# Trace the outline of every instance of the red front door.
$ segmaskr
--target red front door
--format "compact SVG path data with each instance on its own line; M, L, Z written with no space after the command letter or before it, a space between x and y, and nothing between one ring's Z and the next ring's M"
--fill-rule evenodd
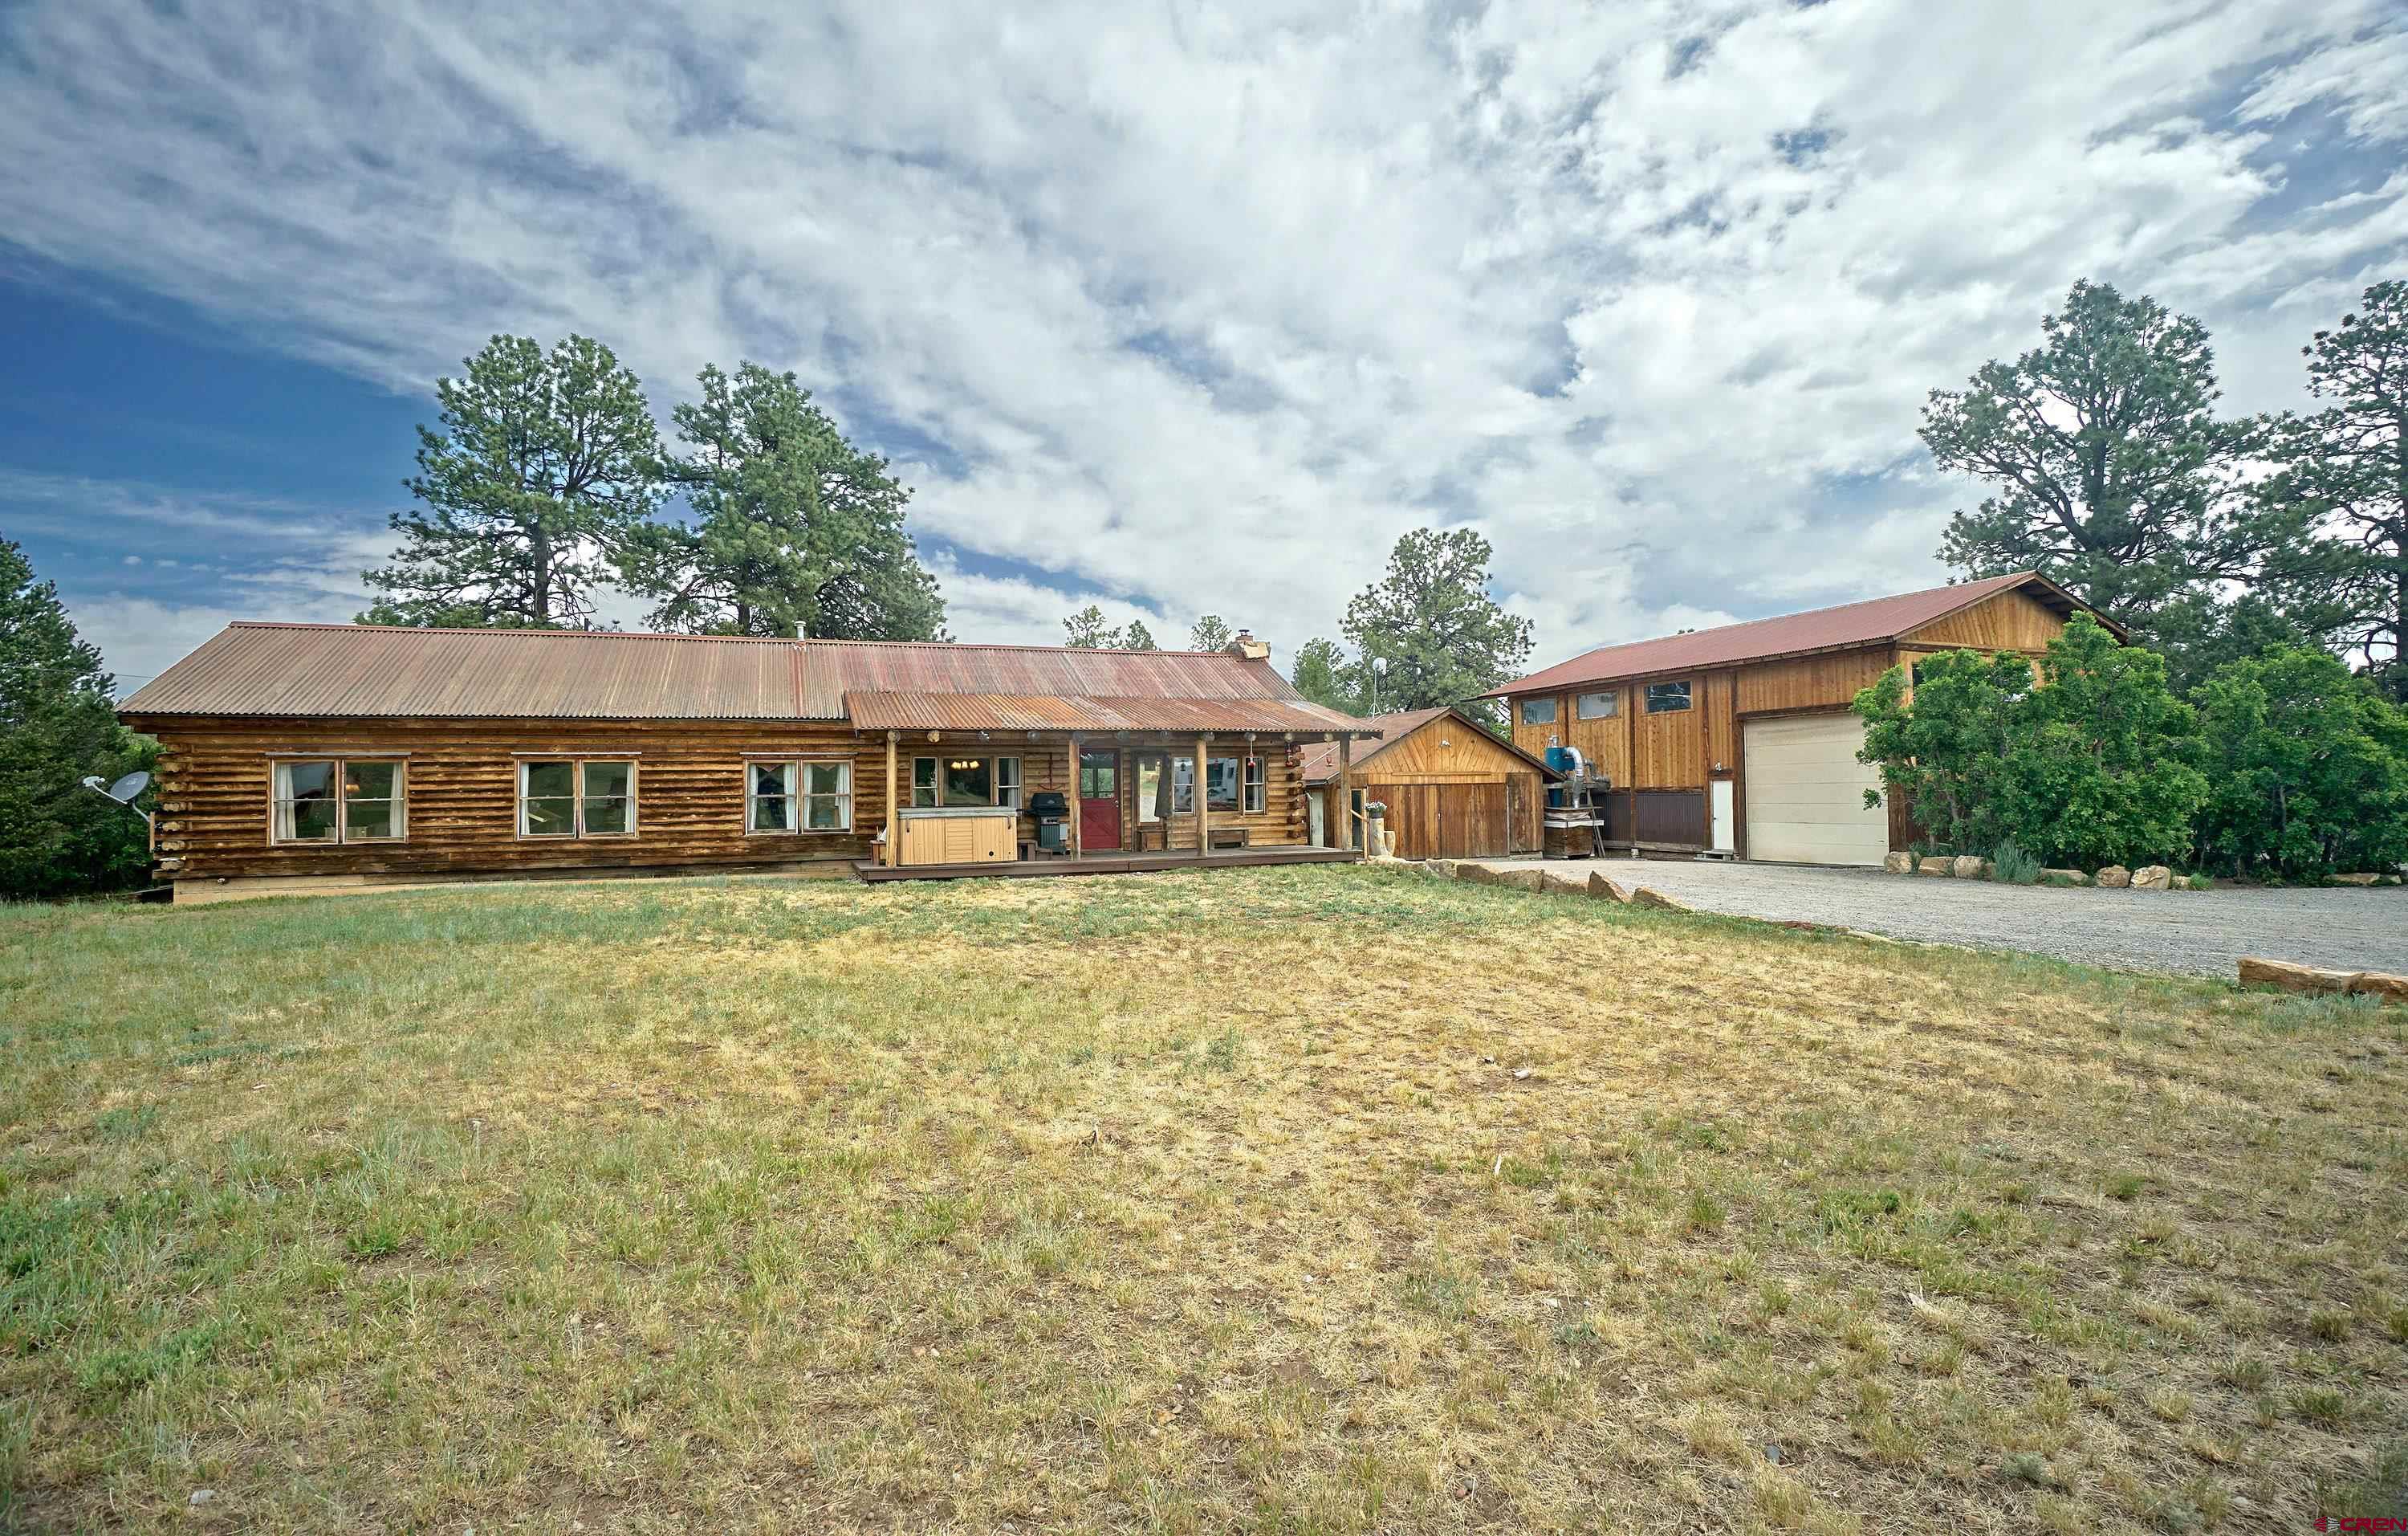
M1080 754L1078 797L1082 852L1115 851L1122 847L1121 815L1118 790L1118 749L1082 749Z

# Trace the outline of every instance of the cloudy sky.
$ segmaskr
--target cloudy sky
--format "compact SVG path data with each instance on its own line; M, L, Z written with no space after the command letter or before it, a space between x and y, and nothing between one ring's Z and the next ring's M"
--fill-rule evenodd
M796 369L853 433L907 467L915 525L964 639L1050 640L1082 602L1144 616L1168 642L1209 609L1292 648L1336 619L1407 527L1469 524L1495 542L1499 595L1537 623L1541 664L1598 643L1937 583L1940 526L1977 493L1933 471L1914 436L1921 395L2036 339L2038 318L2081 276L2146 292L2209 323L2235 410L2296 403L2301 341L2408 258L2408 14L2384 0L1748 4L1125 4L1051 9L968 3L636 6L558 0L523 10L386 0L329 6L30 0L0 20L0 535L21 540L130 683L235 617L347 618L362 605L356 571L381 556L431 383L494 332L597 335L638 372L663 417L706 361Z

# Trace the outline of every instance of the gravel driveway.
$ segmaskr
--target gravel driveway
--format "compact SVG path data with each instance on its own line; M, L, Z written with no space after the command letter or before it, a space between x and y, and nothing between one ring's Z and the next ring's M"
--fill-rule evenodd
M1706 861L1606 859L1547 863L1548 868L1599 868L1624 883L1645 883L1700 910L1774 920L1806 920L1888 935L2023 951L2126 969L2184 972L2231 978L2238 958L2253 955L2339 969L2408 972L2408 887L2160 892L2014 886L1868 870Z

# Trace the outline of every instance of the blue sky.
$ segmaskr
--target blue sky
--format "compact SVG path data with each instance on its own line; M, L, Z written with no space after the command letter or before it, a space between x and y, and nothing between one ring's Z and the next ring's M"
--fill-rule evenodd
M109 0L34 0L0 10L0 535L19 539L131 683L236 617L346 618L362 604L358 569L383 557L432 382L494 332L597 335L638 370L664 419L706 362L791 366L918 489L913 519L965 639L1046 640L1087 600L1174 639L1209 609L1292 648L1336 621L1406 527L1469 523L1494 540L1501 594L1537 623L1541 664L1594 644L1936 582L1939 529L1979 491L1935 474L1913 436L1922 395L2035 340L2038 318L2081 276L2149 292L2209 323L2235 410L2300 403L2299 345L2370 283L2408 268L2408 17L2386 4L1191 4L1043 12L973 5L775 7L700 0L675 12L568 0L526 14L390 0L324 13L233 1L194 13Z

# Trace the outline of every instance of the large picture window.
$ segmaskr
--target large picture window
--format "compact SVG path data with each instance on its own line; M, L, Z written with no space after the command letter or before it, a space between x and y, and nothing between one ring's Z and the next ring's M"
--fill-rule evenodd
M1583 693L1576 697L1575 718L1582 721L1612 718L1618 714L1618 690Z
M1240 807L1241 760L1236 756L1206 758L1205 768L1207 779L1207 809L1236 811ZM1183 754L1171 760L1173 789L1171 811L1175 814L1192 814L1195 809L1194 795L1195 758Z
M795 760L776 762L755 761L748 765L749 786L747 831L756 833L849 831L852 827L851 763L842 761Z
M521 836L535 838L589 838L631 836L637 831L636 763L630 759L527 759L519 763L518 830Z
M1020 807L1023 782L1021 759L1011 756L915 757L912 768L911 805L920 808L994 806Z
M333 844L403 840L405 834L405 766L398 760L330 758L310 760L278 760L273 767L271 838L274 842Z
M1541 725L1554 724L1556 718L1556 704L1554 698L1525 698L1519 703L1519 720L1523 725Z
M1648 714L1686 711L1692 707L1691 684L1688 681L1649 683L1645 688L1644 706Z

